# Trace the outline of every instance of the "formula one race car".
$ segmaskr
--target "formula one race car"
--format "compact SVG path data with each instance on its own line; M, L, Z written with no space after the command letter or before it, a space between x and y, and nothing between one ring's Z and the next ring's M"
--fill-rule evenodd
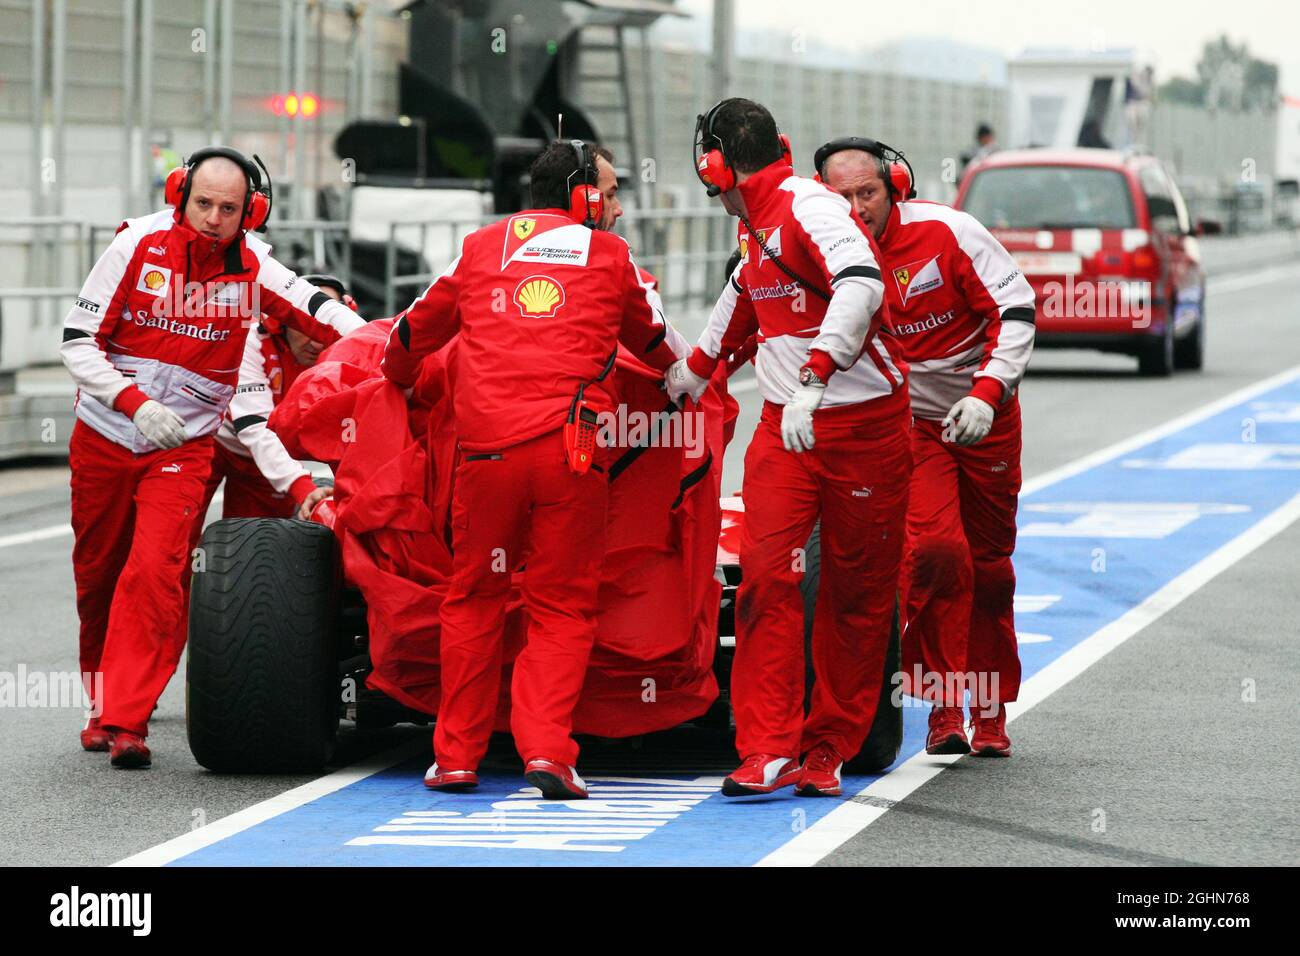
M439 698L438 609L451 567L450 503L456 451L450 406L449 347L427 359L410 403L377 372L391 320L373 323L336 344L295 381L270 421L293 455L330 464L337 478L333 506L317 509L315 520L239 519L218 521L206 528L191 588L186 696L189 743L199 764L218 772L314 772L330 761L341 717L362 728L436 720ZM727 689L735 643L736 590L741 575L734 544L744 512L740 498L720 498L721 459L737 413L722 370L695 410L688 414L667 408L658 375L623 353L616 366L623 419L606 430L597 463L610 477L610 499L597 635L574 723L574 733L606 738L634 737L691 723L727 728L731 723ZM875 724L861 752L845 769L850 772L878 771L895 761L902 741L902 714L893 697L899 639L896 617ZM527 573L527 557L513 569L497 730L509 729L510 664L524 641L527 623L519 588ZM819 582L819 534L814 530L804 561L805 641L809 640Z

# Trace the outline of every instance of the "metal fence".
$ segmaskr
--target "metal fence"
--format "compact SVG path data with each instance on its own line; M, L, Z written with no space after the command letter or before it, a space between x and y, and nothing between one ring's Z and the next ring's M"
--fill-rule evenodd
M619 220L616 231L627 239L637 264L655 275L667 310L712 304L722 287L724 263L735 247L734 221L719 207L699 209L629 211ZM463 239L471 231L503 217L499 213L451 221L399 221L391 223L385 252L384 298L386 315L393 315L416 297L458 256ZM427 269L404 273L398 270L401 253L412 250L423 250Z
M57 362L62 322L88 272L112 240L119 224L96 223L64 217L0 218L0 255L25 264L23 284L0 288L0 369L8 371L27 366ZM267 233L281 262L331 270L356 291L364 291L369 300L383 303L384 315L393 315L418 296L454 259L466 234L501 217L495 214L451 221L401 221L391 223L383 250L383 275L367 275L354 270L352 233L346 221L290 220L273 222ZM616 228L629 242L636 262L655 276L669 316L711 305L722 287L724 263L735 247L735 222L718 207L701 209L645 210L625 213Z

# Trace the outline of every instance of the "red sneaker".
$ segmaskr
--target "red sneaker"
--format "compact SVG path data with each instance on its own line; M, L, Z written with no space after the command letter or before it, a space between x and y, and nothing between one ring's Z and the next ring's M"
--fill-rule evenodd
M937 755L953 755L970 753L970 748L963 726L963 713L960 707L948 707L934 706L929 715L929 729L926 745L926 754Z
M544 798L553 800L584 799L588 797L586 785L578 775L575 768L544 758L535 758L527 762L524 775L530 783L540 789Z
M151 765L151 753L143 738L136 734L125 731L118 731L113 734L110 752L111 765L120 769L135 769L146 768Z
M971 749L974 756L983 757L1011 757L1011 745L1005 729L1006 719L1005 708L1000 705L992 705L997 707L997 714L991 717L985 716L985 712L977 709L972 710L970 723L974 730L971 741Z
M805 758L796 787L796 794L802 796L837 796L841 794L841 773L843 762L833 747L826 743L820 743Z
M795 783L800 774L800 764L795 758L766 754L756 754L745 758L741 766L725 779L722 788L722 793L727 796L739 796L767 794Z
M440 768L436 760L427 771L424 777L424 784L428 789L455 792L471 790L478 786L479 779L473 770L452 770Z
M80 734L81 745L84 750L94 752L104 752L109 750L112 740L112 735L101 726L99 717L90 717Z

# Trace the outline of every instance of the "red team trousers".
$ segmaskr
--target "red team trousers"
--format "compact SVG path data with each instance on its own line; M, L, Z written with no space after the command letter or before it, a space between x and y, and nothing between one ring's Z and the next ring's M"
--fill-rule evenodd
M874 720L897 594L911 459L907 427L910 414L905 390L873 403L818 410L814 418L815 447L798 455L785 449L780 435L781 406L767 402L746 454L743 493L745 512L740 552L742 579L738 595L737 643L732 673L732 698L737 728L736 748L742 758L761 753L795 757L827 741L844 760L857 754ZM810 711L805 719L804 613L800 587L803 570L801 556L817 518L821 517L821 574L812 639L815 680Z
M943 427L938 421L915 419L912 431L913 472L907 522L907 550L902 577L906 625L900 650L908 693L950 706L961 706L964 688L955 678L975 674L972 705L1016 701L1020 682L1020 665L1013 621L1015 521L1021 478L1021 422L1018 400L1014 397L998 409L989 435L976 445L964 447L941 439ZM914 686L918 665L923 687Z
M529 621L526 645L515 660L511 685L511 731L523 759L547 758L573 767L579 751L571 736L572 713L583 684L596 629L597 599L603 557L608 490L605 474L592 471L580 476L569 470L560 431L554 431L493 453L464 452L456 473L452 507L453 573L440 612L441 698L433 737L437 764L450 769L475 769L487 749L496 713L503 661L505 614L513 570L526 558L522 589Z
M103 672L101 724L145 736L151 712L175 670L186 640L186 614L182 575L187 569L190 533L200 509L211 463L213 439L194 439L175 449L137 454L105 438L79 420L70 441L72 523L75 537L73 560L80 628L80 662L83 673Z
M291 495L278 493L262 474L252 458L231 452L214 440L213 464L205 493L204 505L200 515L198 532L201 533L203 517L221 481L225 479L222 514L223 519L264 517L279 518L292 518L296 513L297 507Z

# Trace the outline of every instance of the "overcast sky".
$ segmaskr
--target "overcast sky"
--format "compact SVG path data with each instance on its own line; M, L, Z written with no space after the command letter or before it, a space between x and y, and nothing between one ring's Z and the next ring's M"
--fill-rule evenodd
M1282 69L1282 92L1300 97L1300 3L1295 0L1002 0L890 0L874 4L867 0L819 0L810 3L787 0L735 0L738 26L785 31L801 29L827 43L847 47L870 47L906 37L934 35L998 51L1010 58L1028 47L1133 48L1155 67L1159 82L1175 74L1192 76L1205 40L1226 32L1234 42L1245 41L1254 56L1277 63ZM678 0L678 6L708 22L711 16L713 0Z

